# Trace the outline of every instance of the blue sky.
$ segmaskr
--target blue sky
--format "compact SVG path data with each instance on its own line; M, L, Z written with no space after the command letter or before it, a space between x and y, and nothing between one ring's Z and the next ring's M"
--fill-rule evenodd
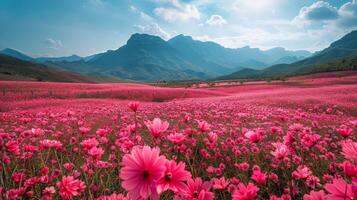
M109 49L116 49L125 44L130 35L137 32L153 34L168 39L178 34L190 35L199 40L219 42L223 46L235 48L246 46L256 47L266 49L279 46L292 50L303 49L314 51L327 47L330 43L352 30L357 29L357 0L328 0L324 1L308 0L49 0L33 0L29 1L17 0L0 0L0 49L8 47L16 49L35 57L42 56L60 56L76 54L83 56L105 51Z

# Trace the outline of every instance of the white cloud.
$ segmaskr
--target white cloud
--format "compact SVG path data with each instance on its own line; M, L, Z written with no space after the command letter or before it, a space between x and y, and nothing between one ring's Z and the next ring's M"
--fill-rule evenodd
M58 50L62 48L63 46L62 42L59 40L57 40L50 38L46 39L45 42L50 46L48 47L54 50Z
M168 21L174 21L181 20L183 21L191 19L200 19L200 13L198 9L195 5L188 4L181 2L178 0L167 0L165 6L158 7L154 9L154 13L159 16Z
M338 12L339 12L340 17L337 21L337 25L338 25L344 28L349 28L351 29L357 27L357 0L353 0L352 2L349 2L345 4L342 6L341 7Z
M299 15L294 18L293 23L299 26L308 26L310 29L313 25L317 28L338 27L348 30L350 30L357 26L357 0L353 0L353 1L346 3L339 8L331 6L328 2L320 1L316 2L310 6L301 8Z
M153 18L144 12L135 7L136 6L131 5L130 7L129 5L129 10L134 13L139 14L140 18L145 21L153 21Z
M213 26L217 26L222 25L227 23L227 22L222 16L218 15L211 15L211 16L206 22L208 25Z
M300 27L309 26L309 28L315 27L320 29L321 25L327 24L334 20L335 20L339 17L338 10L336 7L331 6L328 2L322 1L318 1L309 6L306 6L301 8L298 15L294 18L293 23L298 26Z
M159 36L164 39L166 40L170 38L171 38L172 34L169 33L164 30L156 23L151 23L149 24L144 26L142 25L134 25L135 29L140 32L149 34Z

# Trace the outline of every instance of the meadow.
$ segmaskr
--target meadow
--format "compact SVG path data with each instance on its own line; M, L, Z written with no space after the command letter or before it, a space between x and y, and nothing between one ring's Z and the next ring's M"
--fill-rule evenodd
M251 200L258 199L281 200L299 199L310 200L349 200L357 198L357 73L349 71L328 73L290 78L286 81L222 82L214 84L195 84L187 88L173 88L131 83L103 84L30 82L0 81L0 199L88 199L111 200L148 199L206 200L215 199Z

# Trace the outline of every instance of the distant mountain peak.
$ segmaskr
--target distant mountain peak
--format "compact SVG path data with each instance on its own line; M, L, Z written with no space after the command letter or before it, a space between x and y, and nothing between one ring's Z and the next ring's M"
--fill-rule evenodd
M190 36L182 34L178 34L180 35L177 35L174 37L169 40L192 40L194 39Z
M25 54L20 51L21 50L16 50L11 48L6 48L4 49L0 52L5 53L16 53Z
M9 48L6 48L1 51L0 52L2 54L13 57L19 59L27 61L33 61L34 59L32 57L28 56L20 51L18 50L13 49Z
M347 34L340 39L335 42L333 42L330 46L330 48L344 48L353 49L357 49L357 30L355 30Z

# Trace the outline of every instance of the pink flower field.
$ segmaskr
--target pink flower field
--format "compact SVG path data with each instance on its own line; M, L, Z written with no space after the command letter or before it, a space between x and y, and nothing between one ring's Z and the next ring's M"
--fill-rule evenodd
M106 200L153 199L202 200L219 199L252 200L258 199L279 200L301 199L308 200L348 200L357 199L357 72L337 72L316 75L297 77L285 81L238 83L220 83L213 87L199 83L189 88L172 88L130 83L104 84L91 84L0 81L0 199L93 199Z

